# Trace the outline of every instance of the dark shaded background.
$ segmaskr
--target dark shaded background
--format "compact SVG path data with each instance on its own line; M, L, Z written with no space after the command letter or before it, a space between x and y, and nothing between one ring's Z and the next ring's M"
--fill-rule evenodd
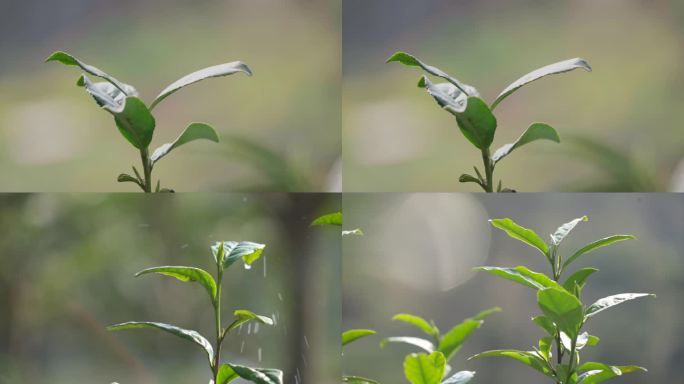
M621 383L677 383L684 379L680 368L684 360L681 300L684 288L684 196L669 194L534 194L494 196L463 194L348 194L343 202L347 227L364 229L364 237L348 237L343 240L343 328L373 328L378 334L344 347L343 372L376 379L383 383L405 383L402 366L404 355L416 350L403 345L378 346L381 338L391 336L420 336L420 332L407 324L390 321L394 314L407 312L433 319L443 331L486 308L501 306L504 312L490 316L452 361L453 369L477 370L475 382L519 384L548 382L541 374L513 360L493 358L467 362L468 357L484 350L510 348L530 350L543 334L529 319L539 313L533 290L487 274L473 272L471 268L482 265L507 266L527 265L532 270L549 273L547 262L539 253L488 224L487 219L508 217L535 231L545 239L561 224L586 214L590 222L582 223L562 243L561 252L567 254L594 240L613 234L634 234L637 238L594 251L573 264L572 270L585 266L596 266L600 271L592 276L584 290L583 301L590 304L597 299L622 292L653 292L658 299L645 299L624 304L594 317L585 330L601 338L600 345L583 350L582 361L597 361L613 364L637 364L649 368L648 374L631 374L614 380Z
M227 338L222 356L225 361L284 369L286 383L335 383L339 379L340 253L339 230L308 226L313 217L341 208L338 195L308 194L200 194L165 196L119 195L5 194L0 199L0 383L66 383L208 383L210 375L203 352L194 345L162 332L142 330L107 333L104 326L130 320L166 322L197 330L212 340L214 325L213 311L201 287L161 276L134 277L134 272L156 265L187 265L201 267L215 274L210 247L216 240L250 240L268 244L263 256L248 272L238 262L225 273L223 296L224 322L231 318L233 310L242 308L278 318L276 327L261 326L258 333L247 334L247 327Z
M684 191L684 147L684 137L681 133L684 117L684 2L672 0L578 0L572 1L500 0L345 0L343 4L343 117L344 187L346 191L475 191L477 185L458 183L458 176L481 164L480 153L461 135L451 114L441 110L425 91L415 87L422 72L396 63L384 64L393 51L404 50L476 87L489 103L511 82L537 67L578 56L586 58L595 70L591 73L579 71L541 80L518 91L497 108L498 127L493 149L516 139L534 121L548 122L557 129L562 143L536 142L511 155L496 169L505 184L522 191Z
M151 149L172 140L192 121L208 122L217 129L222 141L218 144L199 141L183 147L161 161L154 171L164 184L179 191L323 191L340 189L339 170L334 166L341 153L340 122L340 1L284 0L85 0L3 0L0 4L0 175L0 191L77 191L133 191L133 185L116 183L117 176L139 162L139 153L120 136L109 113L99 110L90 97L74 85L80 71L53 63L42 63L51 52L62 49L136 87L148 104L167 85L189 72L220 63L242 59L254 70L254 77L235 75L195 84L166 99L155 111L157 126Z

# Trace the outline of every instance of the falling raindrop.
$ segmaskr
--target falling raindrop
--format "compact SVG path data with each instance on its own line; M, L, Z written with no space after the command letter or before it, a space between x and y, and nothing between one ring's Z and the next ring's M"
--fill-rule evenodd
M279 300L282 302L283 300L282 294L279 292L278 295Z
M263 277L266 278L267 276L267 260L265 255L263 258Z
M181 245L181 249L184 249L189 247L189 244L186 243L186 244Z
M250 264L244 263L244 267L246 270L250 270L252 267Z
M307 338L305 334L304 336L304 341L307 348L308 350L310 347L310 346Z
M242 354L244 349L245 343L244 339L241 344L240 351L241 355Z
M257 334L259 331L259 323L255 323L254 329L254 333Z
M238 328L238 335L240 335L243 327L243 324L240 324Z
M301 357L305 367L308 367L308 362L304 354L302 353Z
M250 335L251 333L251 324L248 324L247 335Z
M262 348L258 348L258 360L261 364L262 358Z

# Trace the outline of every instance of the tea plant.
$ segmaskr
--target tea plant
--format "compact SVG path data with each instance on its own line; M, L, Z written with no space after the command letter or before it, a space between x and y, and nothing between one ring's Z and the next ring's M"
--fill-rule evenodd
M142 170L142 174L133 166L134 175L123 173L118 176L118 182L131 182L137 184L145 193L156 192L173 192L169 189L162 188L158 179L155 188L152 176L152 171L157 162L176 148L191 141L202 139L218 142L219 139L214 129L206 123L192 123L172 142L161 145L150 154L149 150L156 124L152 111L158 104L172 94L184 87L208 78L225 76L240 72L251 76L252 72L246 64L238 61L208 67L186 75L163 89L148 107L140 98L138 92L133 86L123 83L99 69L80 60L65 52L58 51L47 57L46 62L56 61L68 66L77 66L88 74L106 80L101 82L92 82L86 74L82 74L76 84L93 97L98 105L113 115L116 126L125 139L140 152Z
M419 348L425 352L413 353L406 356L404 363L404 372L407 380L413 384L464 384L470 382L473 378L476 372L468 371L460 371L445 379L450 374L451 368L448 363L461 348L463 344L472 334L476 330L482 326L485 318L494 313L502 311L496 307L483 311L471 318L466 319L443 335L433 321L428 321L418 316L410 314L397 314L391 320L401 321L414 326L426 334L429 338L409 337L411 336L390 337L382 340L380 345L384 348L387 343L405 343Z
M247 269L260 257L266 245L246 241L242 242L226 241L217 243L211 247L218 275L216 280L207 272L199 268L182 266L165 266L149 268L138 272L135 276L139 276L154 273L173 277L181 281L197 282L207 291L215 314L215 342L213 346L206 338L196 331L186 329L163 323L143 321L127 322L110 326L108 330L112 331L147 328L161 330L199 345L206 352L212 376L211 384L226 384L239 377L257 384L283 384L283 375L282 371L275 369L254 368L230 363L221 364L221 350L224 339L233 330L250 321L256 321L263 324L273 325L273 320L266 316L258 315L248 310L241 309L233 311L234 319L227 327L222 327L221 304L221 290L225 270L236 262L241 260Z
M343 223L343 216L342 212L337 211L339 212L335 212L323 215L315 219L311 224L312 226L327 225L342 227ZM358 228L351 230L342 230L342 236L355 235L359 236L363 235L363 231Z
M376 334L375 330L365 329L351 329L346 331L341 334L342 346L343 347L348 344L362 338ZM374 380L358 376L343 375L342 380L344 383L359 384L378 384L378 382Z
M633 365L615 366L597 362L580 362L580 351L587 346L596 346L600 339L583 330L591 318L607 309L630 300L653 295L644 293L623 293L602 298L589 305L583 304L581 295L588 278L599 270L591 267L579 268L561 282L561 277L571 264L584 255L597 249L618 242L635 238L630 235L613 235L595 241L564 257L559 251L561 243L568 234L580 223L589 220L585 215L562 225L551 236L551 241L548 245L533 231L517 224L509 218L489 220L493 226L506 232L510 237L519 240L537 250L543 255L550 265L551 272L549 276L531 270L524 266L509 268L487 266L476 269L525 285L537 291L537 302L542 314L533 318L533 322L548 334L539 340L538 347L531 351L523 351L511 349L486 351L470 358L500 356L512 358L534 369L550 378L557 384L594 384L628 373L647 370L641 367Z
M418 86L425 89L443 109L455 116L458 127L467 140L481 151L484 173L474 166L475 176L468 174L461 175L459 181L463 183L473 182L477 184L486 192L515 192L511 189L503 187L501 179L496 185L493 174L496 166L500 161L516 149L535 140L543 139L560 142L559 136L554 128L544 123L532 123L515 142L503 145L492 154L491 149L497 127L497 120L492 111L506 98L524 85L548 75L563 73L579 68L591 71L591 67L585 60L578 58L571 59L551 64L528 73L505 88L489 106L481 97L476 88L461 82L440 69L426 64L410 54L403 52L396 52L386 62L398 62L410 67L419 67L429 74L444 79L445 83L432 83L426 76L422 76L418 82Z

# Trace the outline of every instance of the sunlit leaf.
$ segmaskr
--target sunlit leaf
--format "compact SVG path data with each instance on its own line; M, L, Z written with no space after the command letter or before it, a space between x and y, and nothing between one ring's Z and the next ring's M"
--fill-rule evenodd
M343 217L342 212L335 212L333 213L325 214L315 219L310 225L326 225L343 226Z
M563 263L563 268L570 264L574 261L581 256L594 250L617 242L631 239L635 239L635 237L631 235L614 235L593 242L583 247L577 251L569 258Z
M460 349L469 336L476 330L481 327L484 322L483 320L467 319L454 327L443 335L438 346L437 351L442 352L447 360L450 360Z
M511 94L521 87L529 83L546 76L554 74L558 74L574 70L578 68L582 68L590 72L592 69L586 61L580 58L575 58L551 64L535 70L525 75L512 83L502 91L492 104L492 110L502 101Z
M459 128L465 137L474 145L480 149L487 149L492 144L497 126L497 122L495 117L489 108L483 100L476 96L472 96L468 98L466 109L461 113L456 113L456 118Z
M341 337L343 346L361 338L375 334L376 332L372 330L368 329L351 329L342 333Z
M446 362L444 355L439 352L434 352L429 355L423 353L417 354L414 353L407 356L404 361L404 373L409 382L413 384L440 384L444 375Z
M598 300L587 308L586 313L587 318L591 317L604 310L625 302L639 298L649 296L656 297L652 294L642 293L624 293L606 297Z
M573 338L577 337L580 328L584 319L583 308L581 302L573 295L561 288L546 288L538 291L537 296L537 301L540 308L546 317L555 323L559 330L564 332Z
M61 51L57 51L50 55L45 61L47 62L56 61L68 66L77 66L89 74L102 78L106 80L117 88L127 96L137 96L138 94L136 90L131 86L123 83L96 67L89 65L69 54Z
M392 320L405 322L418 328L427 334L435 338L439 338L439 329L435 325L431 324L426 320L418 316L410 314L398 314L393 316Z
M239 377L256 384L283 384L283 375L282 371L275 369L254 368L233 364L228 364Z
M435 351L435 345L430 341L422 338L405 336L400 336L398 337L389 337L382 340L380 344L381 348L385 347L387 343L400 343L407 344L418 347L427 352L431 353Z
M150 106L151 110L159 103L167 97L184 87L208 78L225 76L240 72L244 73L251 77L252 72L247 65L239 61L227 63L205 68L189 74L176 81L163 89Z
M475 371L460 371L451 376L447 379L442 382L442 384L464 384L468 383L473 379L475 375Z
M560 138L554 128L547 124L543 123L534 123L528 127L524 133L513 143L506 144L496 150L492 156L492 160L496 163L518 148L535 140L549 140L558 143L560 142Z
M542 358L535 352L531 351L531 352L508 349L504 350L493 350L480 353L468 358L471 359L478 359L484 357L506 357L511 358L524 364L540 372L549 377L553 377L553 373Z
M395 52L386 62L399 62L407 66L417 67L421 68L430 74L444 79L458 88L468 96L479 96L479 94L474 87L464 84L449 75L445 72L433 66L428 65L418 59L412 55L405 52Z
M220 141L215 131L210 125L203 123L191 123L173 142L164 144L154 151L150 158L153 164L173 150L178 147L189 142L200 139L204 139L215 142Z
M123 111L114 113L115 121L117 127L126 140L138 149L146 149L149 145L152 139L155 127L155 120L149 110L141 100L134 96L130 96L126 98Z
M164 331L179 337L190 341L202 347L206 352L210 363L213 357L213 349L211 344L209 341L196 331L181 328L167 324L155 322L134 322L127 322L114 325L107 327L108 330L115 331L133 329L156 329Z
M563 287L569 292L574 292L576 285L581 290L586 283L586 281L590 275L598 271L599 270L595 268L587 267L578 270L568 277L563 284Z
M476 271L484 271L503 278L509 280L525 285L534 289L541 289L549 287L559 287L558 283L557 283L544 274L532 271L523 266L518 266L514 268L500 267L484 266L475 268Z
M270 325L274 325L273 320L269 317L261 315L258 315L248 310L235 310L233 315L237 318L231 324L225 331L226 333L238 327L243 324L253 320L263 324Z
M227 384L239 377L235 372L231 366L227 364L220 365L217 381L218 384Z
M509 218L503 219L493 219L489 221L493 226L506 232L511 237L521 241L539 250L542 254L547 255L548 251L548 245L533 231L519 225Z
M247 241L238 242L234 241L225 241L223 242L218 242L212 246L212 252L216 261L224 267L222 268L228 268L235 262L242 259L246 267L248 267L255 261L259 259L266 245Z
M136 277L151 273L155 273L173 277L179 280L188 282L188 281L200 283L204 287L213 303L215 301L217 292L217 286L212 276L207 272L199 268L180 266L162 266L160 267L155 267L142 270L135 275Z

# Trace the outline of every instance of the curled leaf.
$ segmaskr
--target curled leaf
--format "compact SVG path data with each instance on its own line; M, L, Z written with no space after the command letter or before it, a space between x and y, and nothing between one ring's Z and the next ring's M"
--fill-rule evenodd
M560 139L554 128L547 124L541 123L534 123L528 127L524 133L513 143L506 144L496 150L491 159L496 163L518 148L533 141L543 139L552 141L559 143Z
M191 123L173 142L164 144L154 151L150 158L153 164L173 150L178 147L189 142L200 139L204 139L215 142L220 141L215 131L210 125L203 123Z

